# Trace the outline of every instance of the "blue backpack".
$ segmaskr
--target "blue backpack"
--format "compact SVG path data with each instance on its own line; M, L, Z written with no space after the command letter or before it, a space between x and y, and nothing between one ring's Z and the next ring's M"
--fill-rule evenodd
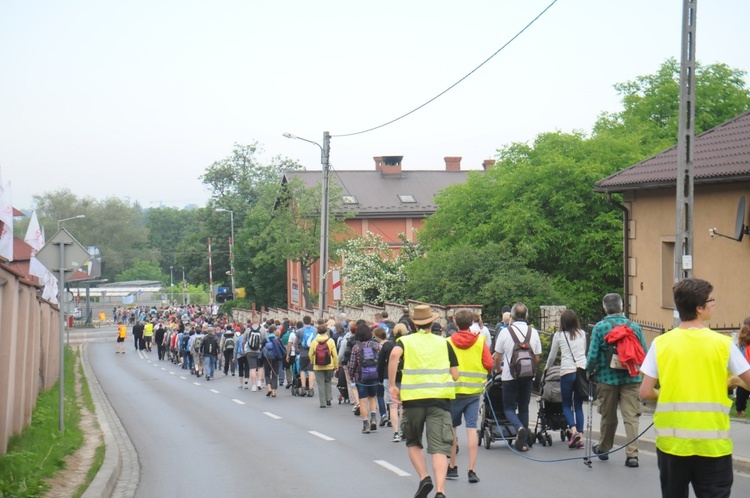
M263 353L266 358L271 361L277 361L283 359L285 356L285 352L281 344L277 338L273 337L269 337L266 342Z
M311 326L305 326L303 329L303 334L301 344L301 348L309 349L312 342L316 334L316 329Z

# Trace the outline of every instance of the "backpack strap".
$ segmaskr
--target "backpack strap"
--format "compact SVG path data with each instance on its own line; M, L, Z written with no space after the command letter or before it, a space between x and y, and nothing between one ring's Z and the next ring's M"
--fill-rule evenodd
M522 342L528 347L530 345L531 327L529 327L523 341L518 340L516 333L511 332L510 334L513 340L516 345L521 345ZM509 325L516 331L522 335L519 329L513 325Z

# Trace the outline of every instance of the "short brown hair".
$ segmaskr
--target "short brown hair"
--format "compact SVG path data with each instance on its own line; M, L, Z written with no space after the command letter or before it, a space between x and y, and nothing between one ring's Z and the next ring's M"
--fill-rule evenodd
M466 309L460 309L455 313L454 318L457 327L461 330L467 330L472 325L474 317L474 313Z

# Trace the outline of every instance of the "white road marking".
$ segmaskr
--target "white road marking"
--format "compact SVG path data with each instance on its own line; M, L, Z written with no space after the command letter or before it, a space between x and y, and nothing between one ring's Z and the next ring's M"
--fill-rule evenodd
M374 464L375 463L392 472L401 477L409 477L411 474L388 462L384 460L374 460Z
M265 415L273 419L277 419L276 420L283 418L270 412L261 412Z
M197 382L193 382L194 385L198 386L202 385L201 384Z
M232 399L232 401L240 405L245 405L246 403L240 400L236 399Z
M326 441L333 441L336 439L316 431L308 431L308 433L312 435L322 439Z
M175 372L170 371L169 373L172 375L175 375Z
M218 394L221 392L219 391L214 389L210 389L211 392Z
M182 376L179 377L183 380L186 380L186 377Z
M161 370L166 371L166 368L162 367Z

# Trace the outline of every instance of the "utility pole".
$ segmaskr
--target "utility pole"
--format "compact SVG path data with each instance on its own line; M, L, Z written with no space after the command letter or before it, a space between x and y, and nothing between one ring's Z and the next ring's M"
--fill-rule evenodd
M680 88L679 107L678 143L677 147L678 157L676 180L676 226L674 256L674 283L693 276L693 218L694 196L694 141L695 95L695 56L697 0L683 0ZM674 324L678 325L680 321L675 309Z
M319 311L319 317L323 319L327 303L327 285L329 238L329 183L330 133L326 131L323 137L323 145L321 149L321 162L323 171L322 184L321 207L321 218L320 263Z

